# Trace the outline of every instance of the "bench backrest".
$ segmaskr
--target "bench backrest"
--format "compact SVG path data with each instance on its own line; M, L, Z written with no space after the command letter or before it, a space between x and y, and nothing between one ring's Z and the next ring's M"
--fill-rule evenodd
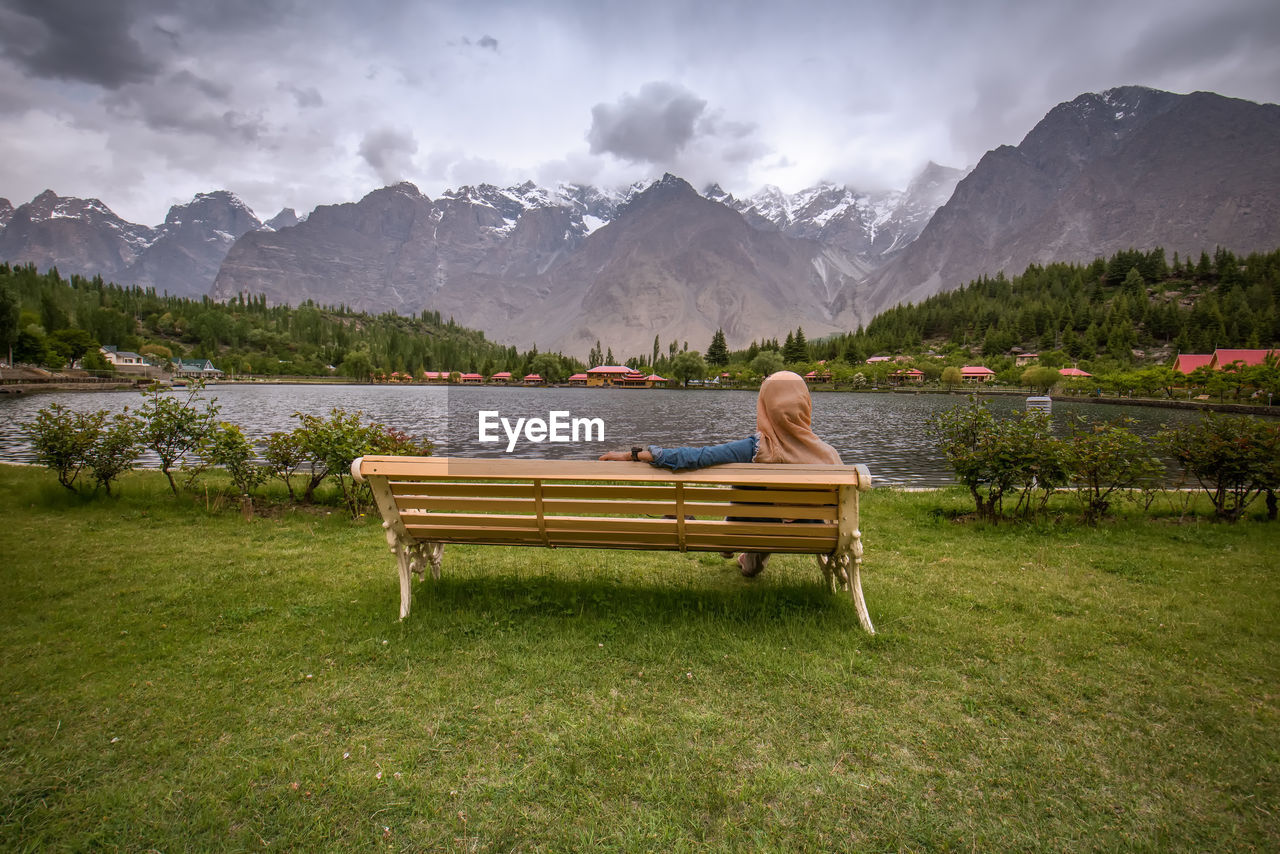
M690 472L669 472L644 463L556 460L367 456L353 462L352 475L369 483L384 519L402 536L430 542L695 551L753 551L828 554L849 543L857 529L857 492L871 486L866 466L818 465L728 464Z

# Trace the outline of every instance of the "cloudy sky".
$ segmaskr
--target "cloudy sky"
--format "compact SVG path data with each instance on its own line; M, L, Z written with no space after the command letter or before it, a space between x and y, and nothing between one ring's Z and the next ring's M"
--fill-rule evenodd
M617 187L672 171L700 187L713 180L741 195L771 183L791 192L825 179L865 189L902 187L929 161L968 167L997 144L1016 144L1052 106L1082 93L1133 83L1180 92L1205 90L1261 102L1280 102L1280 3L1275 0L666 0L362 0L0 0L0 194L17 206L48 187L63 195L99 197L125 219L156 225L171 205L216 188L235 191L265 220L286 205L306 212L318 204L353 201L377 186L410 179L429 195L464 184L575 181Z

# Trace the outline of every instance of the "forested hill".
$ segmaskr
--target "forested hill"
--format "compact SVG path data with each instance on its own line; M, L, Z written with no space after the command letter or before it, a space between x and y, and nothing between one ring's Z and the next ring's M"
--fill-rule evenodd
M828 357L842 355L851 363L876 354L908 353L951 346L970 348L986 356L997 356L1017 347L1030 351L1062 351L1072 359L1108 359L1127 366L1144 359L1133 351L1141 351L1147 360L1178 352L1205 353L1220 347L1280 347L1280 250L1241 258L1225 249L1193 259L1167 258L1162 248L1146 252L1125 251L1089 264L1032 265L1020 277L983 277L958 290L933 296L917 305L898 306L879 315L862 330L815 344Z
M104 344L146 354L165 354L180 358L209 358L224 372L264 375L325 375L336 372L362 379L372 372L477 371L487 374L502 370L537 372L557 379L583 367L576 360L550 353L524 352L486 340L483 333L460 326L429 310L411 318L390 313L375 315L308 303L295 308L267 305L265 298L234 299L226 302L159 295L152 289L117 286L99 278L61 277L55 269L43 274L30 265L13 267L0 262L0 349L12 345L14 361L59 368Z

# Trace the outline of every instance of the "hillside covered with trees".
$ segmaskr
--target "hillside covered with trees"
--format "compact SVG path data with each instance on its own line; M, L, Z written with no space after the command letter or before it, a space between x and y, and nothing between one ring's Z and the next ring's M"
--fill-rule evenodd
M308 303L297 307L269 306L264 298L237 299L224 303L160 295L153 290L104 283L101 278L61 277L55 269L40 274L33 266L0 265L0 348L12 352L14 361L60 369L74 360L87 359L86 367L108 368L96 355L97 345L110 345L147 355L180 358L208 358L228 374L323 376L335 373L362 380L373 373L439 371L538 372L551 379L561 379L583 366L578 360L552 353L520 352L485 339L484 334L442 319L438 312L425 311L414 318L393 314L372 315Z
M1061 353L1070 361L1125 367L1182 353L1206 353L1220 347L1261 348L1280 345L1280 251L1241 258L1224 249L1194 259L1167 258L1162 248L1147 252L1127 251L1087 264L1032 265L1020 277L984 277L954 291L934 296L920 304L891 308L851 335L828 338L810 351L819 358L842 358L855 363L873 355L962 349L975 356L996 358L1017 347L1030 352Z

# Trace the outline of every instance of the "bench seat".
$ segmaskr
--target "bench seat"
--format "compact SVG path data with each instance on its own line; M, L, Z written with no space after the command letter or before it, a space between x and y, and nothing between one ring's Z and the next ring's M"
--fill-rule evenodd
M424 576L427 564L438 579L444 543L462 544L677 551L798 553L815 555L832 591L843 589L853 598L863 629L874 632L860 587L861 537L858 525L858 494L871 486L866 466L824 465L727 464L686 472L671 472L642 463L597 461L368 456L353 461L352 476L370 485L389 544L398 561L401 581L401 620L411 611L411 575Z

